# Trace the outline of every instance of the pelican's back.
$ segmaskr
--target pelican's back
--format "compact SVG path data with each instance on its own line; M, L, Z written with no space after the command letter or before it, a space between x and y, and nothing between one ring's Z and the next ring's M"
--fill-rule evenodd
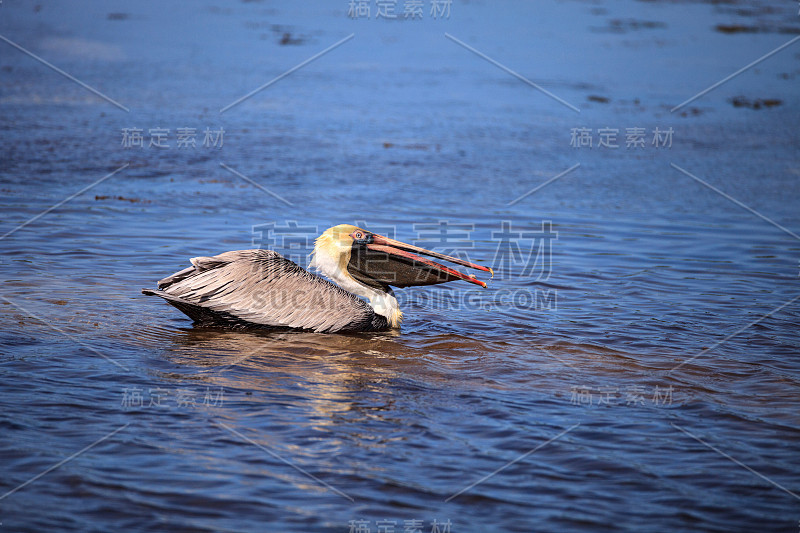
M227 252L211 257L197 257L190 260L193 265L159 281L157 290L142 289L143 294L160 296L194 320L196 325L233 327L252 326L301 329L322 332L371 331L388 329L388 323L384 317L376 314L366 302L326 280L305 270L272 250L253 249Z

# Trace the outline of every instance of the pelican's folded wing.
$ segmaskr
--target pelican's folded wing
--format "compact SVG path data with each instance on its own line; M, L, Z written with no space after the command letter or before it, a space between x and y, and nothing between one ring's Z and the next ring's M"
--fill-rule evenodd
M321 332L378 330L386 328L385 318L376 314L367 303L330 282L303 269L274 251L254 249L227 252L213 257L198 257L190 259L193 266L158 281L159 291L144 290L143 292L160 296L195 320L204 323L214 323L214 317L227 317L244 322L263 326L297 328Z

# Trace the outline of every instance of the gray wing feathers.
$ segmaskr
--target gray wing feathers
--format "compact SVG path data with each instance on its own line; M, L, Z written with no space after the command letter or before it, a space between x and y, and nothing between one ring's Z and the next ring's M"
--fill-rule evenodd
M240 319L262 325L308 329L320 332L330 332L345 329L356 323L369 323L375 314L372 308L363 301L330 282L303 269L274 251L256 249L226 252L217 256L191 258L192 266L159 281L158 286L165 293L186 302L216 311L228 313Z

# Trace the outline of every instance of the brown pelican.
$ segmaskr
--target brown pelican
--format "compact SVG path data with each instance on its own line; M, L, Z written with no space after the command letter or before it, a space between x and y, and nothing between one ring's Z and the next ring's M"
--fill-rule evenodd
M142 289L143 294L159 296L194 320L195 325L209 326L287 328L325 332L347 332L376 331L400 327L402 314L390 285L398 288L462 280L486 287L484 282L423 257L427 256L463 266L493 273L492 269L397 241L351 225L338 225L327 230L316 239L311 266L337 284L309 272L274 251L259 249L232 251L211 257L190 258L191 266L159 281L158 290Z

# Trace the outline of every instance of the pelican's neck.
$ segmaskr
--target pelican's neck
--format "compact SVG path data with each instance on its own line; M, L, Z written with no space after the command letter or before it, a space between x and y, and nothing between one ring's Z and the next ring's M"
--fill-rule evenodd
M399 308L399 304L390 288L387 292L373 288L361 283L352 277L346 269L350 259L350 248L342 249L333 249L336 245L317 242L309 267L315 269L332 280L343 289L356 295L367 299L374 312L385 317L392 328L399 328L402 321L402 313Z

